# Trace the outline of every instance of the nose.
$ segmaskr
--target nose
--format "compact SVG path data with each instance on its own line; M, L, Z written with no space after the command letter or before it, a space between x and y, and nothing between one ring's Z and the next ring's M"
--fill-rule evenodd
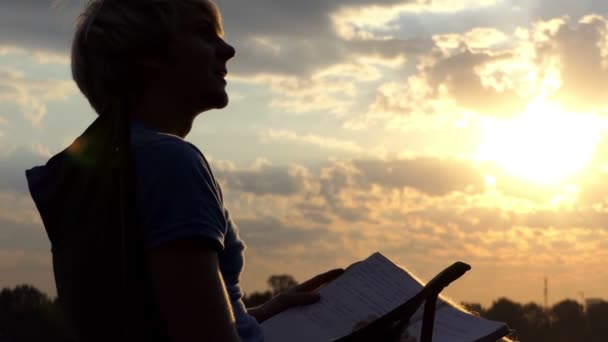
M236 55L236 51L234 47L224 41L223 40L219 49L218 48L218 53L219 57L226 61L232 58Z

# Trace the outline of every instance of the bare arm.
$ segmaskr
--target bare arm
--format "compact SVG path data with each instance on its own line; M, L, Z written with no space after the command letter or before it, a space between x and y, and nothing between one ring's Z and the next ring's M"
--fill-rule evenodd
M192 239L176 241L160 247L149 250L148 259L151 281L163 318L166 323L171 340L175 342L214 341L236 342L240 341L237 332L234 318L219 268L217 252L203 240Z

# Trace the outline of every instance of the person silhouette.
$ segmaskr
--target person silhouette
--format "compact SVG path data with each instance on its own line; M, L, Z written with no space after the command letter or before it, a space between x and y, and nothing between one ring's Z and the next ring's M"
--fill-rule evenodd
M206 111L227 107L229 100L226 90L227 62L235 56L235 49L224 40L221 15L215 4L206 0L91 0L78 18L71 51L72 77L98 117L70 146L50 159L46 164L26 171L30 192L40 213L52 247L54 275L59 301L77 341L264 341L259 323L291 307L319 301L318 289L343 273L341 268L322 273L255 308L245 308L239 278L244 266L244 244L239 235L239 230L224 202L222 191L202 150L185 139L198 115Z

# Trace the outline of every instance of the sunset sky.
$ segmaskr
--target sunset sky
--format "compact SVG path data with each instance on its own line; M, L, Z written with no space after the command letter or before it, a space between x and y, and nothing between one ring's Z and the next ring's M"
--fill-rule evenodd
M266 289L265 281L270 274L289 273L300 281L330 268L343 267L379 251L425 280L458 259L472 265L472 270L445 291L453 300L489 304L502 295L519 302L543 302L543 277L549 278L549 303L584 297L608 297L608 152L608 2L599 0L443 0L429 1L353 0L216 0L223 15L227 41L237 48L237 57L228 63L228 92L232 101L226 109L201 114L187 139L199 147L209 159L247 246L243 286L247 292ZM0 5L0 287L29 283L55 296L50 246L25 182L24 170L43 163L69 145L97 117L71 79L68 54L74 19L85 1L1 0Z

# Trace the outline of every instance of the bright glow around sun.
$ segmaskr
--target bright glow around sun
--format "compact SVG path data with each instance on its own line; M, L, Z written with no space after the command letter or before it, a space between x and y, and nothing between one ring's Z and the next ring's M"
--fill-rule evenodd
M493 162L512 174L527 180L545 184L555 184L581 171L588 163L592 157L596 146L607 126L605 121L592 114L570 113L563 111L557 104L539 99L532 102L520 117L506 120L485 120L479 123L484 137L477 151L480 160Z

